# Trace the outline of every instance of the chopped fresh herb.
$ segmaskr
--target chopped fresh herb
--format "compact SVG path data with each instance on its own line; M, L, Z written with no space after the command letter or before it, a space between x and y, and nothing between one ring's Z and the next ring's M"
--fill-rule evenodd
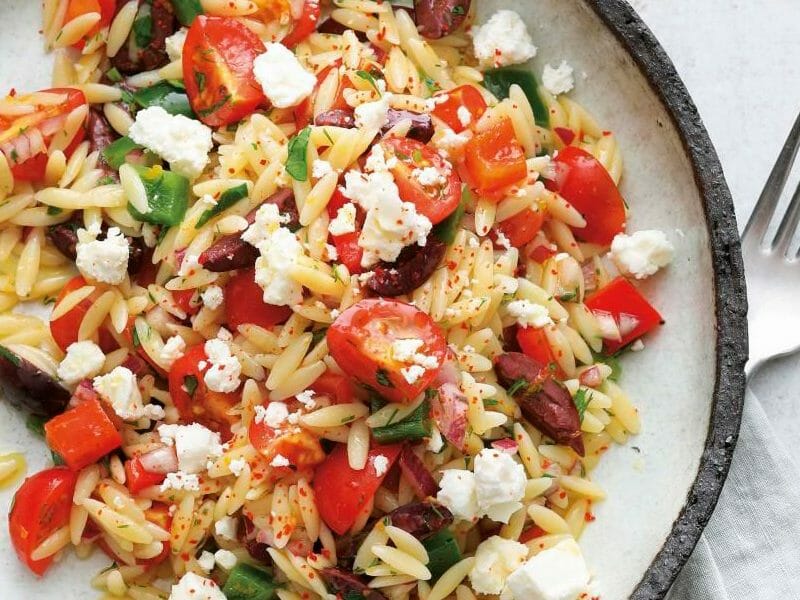
M51 451L51 455L52 461L55 466L60 466L65 464L65 462L61 455L54 451Z
M453 6L451 10L451 14L460 16L466 14L465 11L464 6L460 5L455 5L457 6Z
M392 443L407 440L418 440L431 436L430 405L429 401L423 401L414 411L405 418L395 423L391 423L383 426L372 429L373 438L380 444Z
M605 364L612 369L612 373L609 375L608 379L615 382L619 380L622 374L622 366L619 360L622 352L612 355L605 355L598 353L592 353L596 362Z
M516 380L507 388L507 392L509 396L513 396L525 388L528 387L529 383L525 378L520 378Z
M334 145L334 141L330 135L327 129L323 129L323 132L326 138L330 143L332 145Z
M426 74L424 71L420 70L419 75L431 95L432 95L441 90L441 88L436 82L436 81Z
M98 180L98 184L99 186L110 185L116 183L115 178L109 175Z
M296 180L303 182L308 179L307 149L311 132L310 128L306 127L298 135L291 139L288 145L288 155L285 167L287 172Z
M386 387L393 388L394 386L390 379L386 370L381 368L376 371L376 380L381 386Z
M198 385L198 381L196 376L192 375L185 375L183 379L184 384L184 388L191 398L193 397Z
M357 76L367 81L375 90L381 96L381 92L378 86L375 78L372 74L367 71L363 70L359 70L355 72Z
M390 425L394 420L394 419L399 411L399 409L395 409L390 416L386 423L386 425Z
M425 399L429 401L437 397L438 397L438 390L434 388L427 388L424 393L425 395Z
M500 404L498 400L494 398L488 398L483 400L484 407L489 407L496 406Z
M20 162L18 160L19 156L17 151L15 147L14 149L12 149L10 154L12 159L15 163L16 163Z
M554 478L556 477L552 474L548 473L544 472L546 473L542 473L542 477L549 478Z
M311 347L315 346L325 338L327 333L328 328L321 328L316 330L312 332L312 340Z
M187 27L191 25L196 17L203 14L203 9L200 0L172 0L171 3L174 9L176 17L181 24Z
M36 415L29 415L27 419L25 424L27 429L33 433L43 438L45 435L44 426L46 422L46 419L40 416Z
M411 157L403 152L398 150L395 150L395 157L401 160L402 161L410 161Z
M44 305L55 304L56 298L52 296L45 296L42 301Z
M418 164L422 162L423 162L423 157L421 152L419 149L415 149L412 154L413 161Z
M354 420L355 418L352 414L341 419L340 423L343 424L345 424Z
M251 146L255 152L256 151L258 150L258 143L254 142L251 145Z
M200 228L204 225L211 219L229 208L248 195L247 184L243 183L239 185L228 189L222 193L217 203L211 208L203 212L195 226L196 230Z
M211 115L227 103L231 96L230 94L225 94L221 99L211 106L198 112L199 116L203 117Z
M575 291L567 292L559 296L559 300L563 302L571 302L578 298L578 290L573 290Z
M203 92L205 88L206 80L206 76L203 72L195 71L194 74L195 81L199 92Z
M577 409L580 421L582 422L587 408L591 400L591 393L583 389L579 389L573 399L573 401Z
M140 48L146 48L151 42L153 38L153 19L148 10L146 14L140 11L139 15L135 20L132 27L132 31L136 45Z
M53 206L48 206L46 210L46 214L50 216L55 216L61 214L63 211L63 209L59 207Z
M116 67L113 67L106 72L106 77L112 82L116 83L121 82L123 78L121 74Z
M13 352L4 346L0 346L0 357L4 358L10 362L16 367L19 367L21 363L21 359Z

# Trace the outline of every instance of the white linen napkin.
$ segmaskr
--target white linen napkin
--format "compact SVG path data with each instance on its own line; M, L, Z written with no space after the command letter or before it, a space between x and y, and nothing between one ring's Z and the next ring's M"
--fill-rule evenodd
M775 432L761 404L752 392L747 391L741 431L728 478L715 511L695 550L667 596L667 600L757 600L800 599L800 469L793 454L789 453Z

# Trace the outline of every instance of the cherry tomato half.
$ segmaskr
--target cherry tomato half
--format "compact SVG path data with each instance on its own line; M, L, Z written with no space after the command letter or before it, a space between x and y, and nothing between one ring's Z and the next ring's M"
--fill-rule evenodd
M16 180L33 181L41 181L44 177L48 157L47 150L48 146L56 135L64 135L64 124L69 113L87 102L83 92L68 88L53 88L37 92L49 94L55 100L61 97L60 101L44 104L34 94L7 96L3 102L20 106L22 111L32 107L34 112L28 112L14 119L0 117L0 150L4 153ZM69 157L85 135L85 130L81 126L71 140L63 140L61 146Z
M208 359L202 344L187 349L183 356L175 361L170 369L168 377L170 395L183 421L199 423L220 434L224 442L231 437L230 428L237 418L226 413L239 401L239 394L235 392L218 392L208 389L204 380L204 374L208 367Z
M356 206L357 213L355 230L354 232L337 235L330 235L331 239L337 251L338 261L346 266L351 274L358 274L364 272L361 263L363 255L363 250L358 244L361 229L363 225L364 217L363 209ZM328 215L332 219L336 218L339 209L343 206L351 201L343 195L337 186L327 206Z
M521 248L533 240L541 229L545 215L543 210L539 210L525 209L519 213L497 224L491 233L495 239L500 232L505 236L511 245L516 248Z
M95 291L61 316L50 322L50 332L55 342L62 350L66 351L69 345L77 341L80 324L96 298L100 295L100 291ZM76 276L68 282L60 292L53 307L57 307L68 294L88 284L81 276ZM113 337L105 328L100 328L99 333L99 345L106 353L119 347Z
M546 181L548 189L556 191L582 214L588 224L583 228L572 228L577 238L583 241L608 246L615 236L625 230L626 216L625 203L616 185L603 165L589 153L577 147L569 146L560 151L553 162L555 166L555 179Z
M423 343L417 353L435 357L440 366L447 356L447 345L442 331L427 314L413 306L395 300L383 299L368 299L361 301L344 311L334 322L328 330L327 337L331 355L347 374L378 391L383 397L396 402L410 402L423 392L436 377L440 367L426 370L411 384L400 371L409 366L395 359L392 354L392 344L397 339L420 339Z
M318 438L308 431L298 428L292 429L285 427L278 432L264 421L253 421L249 427L248 434L250 442L269 463L278 455L287 459L295 469L300 470L312 467L322 462L325 458L325 453ZM293 401L290 405L290 412L296 411L299 407L299 403Z
M55 467L40 472L26 479L15 494L9 516L9 532L11 540L19 558L35 575L43 575L54 560L53 556L39 560L32 560L31 555L38 545L50 535L68 523L72 504L72 499L78 475L66 467Z
M225 306L228 327L233 331L237 331L240 324L253 324L265 328L270 328L287 320L292 315L292 309L287 306L279 306L268 304L263 301L264 290L255 282L255 269L247 269L239 272L230 279L224 288Z
M319 0L305 0L300 17L294 22L292 31L280 41L285 47L292 48L304 40L315 31L320 18L321 12L320 4Z
M465 144L465 166L471 185L480 196L498 200L502 199L502 189L525 181L527 174L527 169L524 151L516 137L510 119L504 118L488 129L477 133Z
M523 327L519 327L517 331L517 341L523 353L527 355L539 364L548 366L558 379L564 379L566 375L558 364L554 353L543 328Z
M443 122L456 133L460 133L476 122L486 111L487 105L482 95L477 88L471 85L462 85L451 90L437 94L433 97L436 104L432 114Z
M416 140L406 138L388 137L381 142L388 159L393 156L397 159L397 165L391 168L400 196L403 200L414 204L418 212L424 215L435 225L449 216L459 205L461 198L461 181L451 165L430 147ZM437 181L428 183L421 174L423 169L432 169L438 174Z
M256 57L265 51L264 44L253 32L240 22L232 18L200 16L195 19L187 34L183 55L183 72L186 89L192 108L200 120L209 126L216 127L236 122L253 113L258 106L266 101L264 94L253 73L253 63Z

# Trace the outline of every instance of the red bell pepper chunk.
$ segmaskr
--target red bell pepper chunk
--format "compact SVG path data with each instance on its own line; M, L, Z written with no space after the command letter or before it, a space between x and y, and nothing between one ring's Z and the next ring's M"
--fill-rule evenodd
M132 459L125 461L124 466L126 477L126 485L131 492L135 494L148 487L161 484L167 475L160 473L156 473L146 470L137 456Z
M49 421L44 425L46 441L49 447L61 457L70 469L78 470L93 463L122 445L122 437L98 399L87 399Z

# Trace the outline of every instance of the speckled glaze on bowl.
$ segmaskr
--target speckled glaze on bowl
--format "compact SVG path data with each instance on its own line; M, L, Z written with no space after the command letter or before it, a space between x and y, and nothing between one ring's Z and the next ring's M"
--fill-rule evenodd
M669 269L641 285L665 317L667 326L646 339L646 351L625 356L622 383L641 410L644 431L625 446L611 449L594 476L608 492L608 499L592 508L598 520L587 527L581 542L603 600L662 598L694 547L714 507L726 475L738 430L744 391L743 367L746 357L746 298L733 206L718 160L693 103L667 56L629 5L621 0L478 0L480 21L497 8L512 8L523 15L540 53L530 66L539 75L545 63L556 64L565 59L576 68L576 89L571 96L586 106L603 126L615 132L622 147L626 165L622 189L631 208L631 228L662 228L676 246L676 259ZM40 4L29 0L0 0L0 89L33 90L49 86L50 59L44 55L39 35ZM0 598L76 600L96 596L87 582L109 562L98 552L86 563L71 557L52 568L44 580L37 580L17 562L4 525L0 534ZM50 463L44 444L24 428L25 417L4 402L0 403L0 452L23 450L32 473ZM0 510L5 516L13 491L0 489Z

